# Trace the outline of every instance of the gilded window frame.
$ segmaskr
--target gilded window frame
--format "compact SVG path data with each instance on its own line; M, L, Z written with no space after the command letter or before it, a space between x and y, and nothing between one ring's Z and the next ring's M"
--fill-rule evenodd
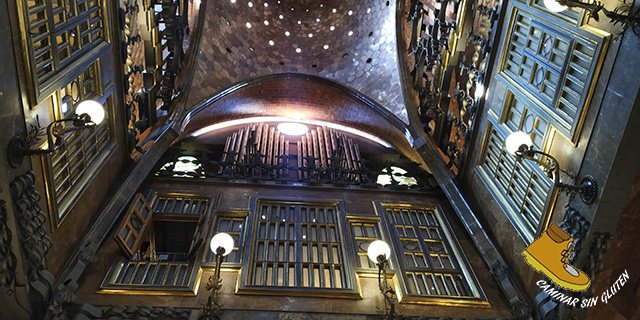
M242 268L239 275L236 290L236 294L279 295L310 297L341 298L361 298L360 288L354 266L354 253L351 244L351 240L348 236L346 218L343 200L300 198L274 197L267 197L257 196L252 198L245 238L249 240L248 245L245 241ZM250 281L249 276L253 259L252 255L254 252L257 239L256 232L258 220L257 216L260 203L272 203L292 205L307 205L334 206L336 209L336 219L337 233L339 244L343 258L343 266L344 270L343 274L346 278L344 282L348 284L349 288L318 288L263 286L259 286L249 285Z
M378 201L372 201L377 215L380 217L385 236L392 250L390 261L397 269L393 278L396 285L396 291L399 303L406 303L445 306L474 307L489 307L490 305L482 287L461 246L446 217L445 212L441 206L436 204L429 204L406 202ZM458 296L434 295L429 296L409 294L405 280L404 274L411 271L404 270L405 265L401 260L398 253L403 252L400 245L391 230L391 226L385 215L385 208L396 208L426 210L432 210L437 218L444 235L445 240L457 258L460 266L460 273L465 276L466 281L474 295L473 297L462 298Z
M87 69L94 61L108 52L111 48L111 33L112 1L106 0L99 0L102 16L102 31L104 34L104 39L96 44L90 49L78 54L73 61L67 64L56 71L53 71L51 76L46 80L40 83L36 74L35 61L35 54L31 42L30 31L29 9L25 0L18 0L16 3L18 26L20 34L20 41L22 50L16 50L16 55L21 56L24 64L25 74L24 72L27 90L25 90L29 105L33 108L39 103L53 94L64 84L71 82L75 77L71 74L70 70ZM54 24L52 18L47 18L47 24L49 28ZM60 32L68 30L66 29L52 32L54 40ZM49 11L45 7L44 11Z
M509 205L505 195L495 186L493 179L482 165L486 152L491 131L494 128L507 139L508 131L496 120L497 116L491 111L489 111L480 150L474 170L491 194L518 233L527 244L532 242L536 238L548 227L558 194L558 190L553 184L546 200L545 205L541 213L541 218L535 232L533 233L529 232L524 225L523 218L518 216ZM521 163L523 166L532 171L536 170L539 174L542 170L531 161ZM549 134L545 143L547 149L549 146L549 138L553 134Z
M611 38L611 34L602 30L586 24L586 18L583 13L574 18L570 19L564 15L552 14L543 7L535 4L536 0L526 0L526 3L515 1L511 2L507 8L508 16L508 23L504 29L506 35L501 49L500 58L497 69L497 79L511 87L513 91L517 91L528 100L540 115L545 115L548 122L561 134L576 146L593 96L594 89L597 83ZM595 54L584 90L586 94L570 128L565 128L555 113L550 113L544 103L535 95L531 93L520 84L505 73L505 68L508 57L509 49L513 35L513 30L518 12L522 12L544 23L550 29L574 35L585 41L595 43ZM561 77L565 78L567 66L565 65L561 71ZM556 97L560 94L555 92Z
M113 86L110 86L102 97L96 97L96 101L105 106L106 117L107 123L100 124L107 127L109 137L104 148L99 153L83 171L83 176L71 187L68 195L58 204L53 177L54 171L52 165L52 159L50 154L40 155L40 162L45 178L45 189L47 196L47 203L50 218L51 228L54 230L59 227L77 202L82 196L87 187L91 184L102 169L115 153L118 146L116 138L115 117L115 94ZM59 106L57 102L59 98L54 99L54 110L59 110Z

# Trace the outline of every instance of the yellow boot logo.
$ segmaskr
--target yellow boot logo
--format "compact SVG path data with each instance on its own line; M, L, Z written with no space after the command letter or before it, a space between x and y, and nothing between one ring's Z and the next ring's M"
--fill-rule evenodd
M573 249L574 239L555 223L542 233L541 237L537 239L526 248L523 253L528 264L532 266L535 270L544 274L556 284L560 287L574 291L582 291L587 289L590 284L590 279L581 271L570 265L574 255Z

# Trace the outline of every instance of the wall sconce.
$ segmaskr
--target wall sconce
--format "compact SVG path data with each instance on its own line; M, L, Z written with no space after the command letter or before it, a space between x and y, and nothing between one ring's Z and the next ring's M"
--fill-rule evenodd
M611 21L614 25L620 23L625 31L629 27L631 27L633 32L636 36L640 37L640 10L635 10L629 5L619 7L612 11L607 10L598 0L593 3L585 3L574 0L544 0L544 4L551 12L560 12L566 10L570 7L577 7L585 9L594 20L599 21L599 12L602 11Z
M25 156L31 156L52 153L56 151L66 133L91 127L99 124L105 119L105 111L101 104L92 100L86 100L77 105L75 113L71 118L57 120L49 124L46 129L48 145L48 149L39 149L31 150L23 138L15 136L10 140L7 151L7 157L10 166L15 169L21 165ZM63 124L71 122L72 126L67 127Z
M222 287L222 280L220 277L220 267L224 256L226 256L233 250L234 244L233 238L228 233L217 233L211 240L210 247L216 258L216 262L214 272L210 277L206 285L206 290L211 292L208 298L207 304L202 307L201 312L201 316L197 318L200 320L217 320L221 319L221 308L222 306L219 301L220 290Z
M546 153L539 151L533 149L533 144L529 135L521 131L517 131L509 135L505 142L505 147L508 152L517 156L517 162L523 158L534 161L542 167L550 178L553 173L554 183L555 187L561 190L565 190L573 194L578 193L582 201L586 204L592 204L597 197L598 193L597 184L595 180L592 176L586 176L581 179L578 186L574 180L574 184L566 184L559 181L559 176L560 170L558 162L554 157ZM540 155L546 157L546 161L534 157Z
M390 320L397 319L393 298L394 290L387 285L386 267L390 253L390 248L383 240L376 240L369 245L367 252L368 256L378 267L378 280L379 288L384 298L385 304L384 312L382 318L386 320ZM384 310L380 310L381 314Z

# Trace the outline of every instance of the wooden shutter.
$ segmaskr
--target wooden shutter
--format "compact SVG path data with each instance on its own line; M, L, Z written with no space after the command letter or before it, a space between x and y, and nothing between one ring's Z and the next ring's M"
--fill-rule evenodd
M207 234L209 223L210 225L212 207L214 202L213 199L210 199L207 209L200 215L193 237L191 242L189 251L187 256L188 260L195 256L195 255L202 244Z
M151 224L153 212L150 206L142 194L143 193L139 193L133 202L126 215L115 237L118 243L128 256L131 259L139 249L145 232Z

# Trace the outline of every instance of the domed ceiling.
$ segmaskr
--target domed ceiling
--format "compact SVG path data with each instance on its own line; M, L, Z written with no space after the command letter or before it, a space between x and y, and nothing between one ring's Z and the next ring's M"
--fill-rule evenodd
M207 1L199 53L188 101L188 106L193 106L235 84L259 77L279 73L295 73L312 75L329 79L356 90L373 100L397 116L403 122L408 123L402 92L397 57L395 25L395 1L329 1L224 0L220 1Z

